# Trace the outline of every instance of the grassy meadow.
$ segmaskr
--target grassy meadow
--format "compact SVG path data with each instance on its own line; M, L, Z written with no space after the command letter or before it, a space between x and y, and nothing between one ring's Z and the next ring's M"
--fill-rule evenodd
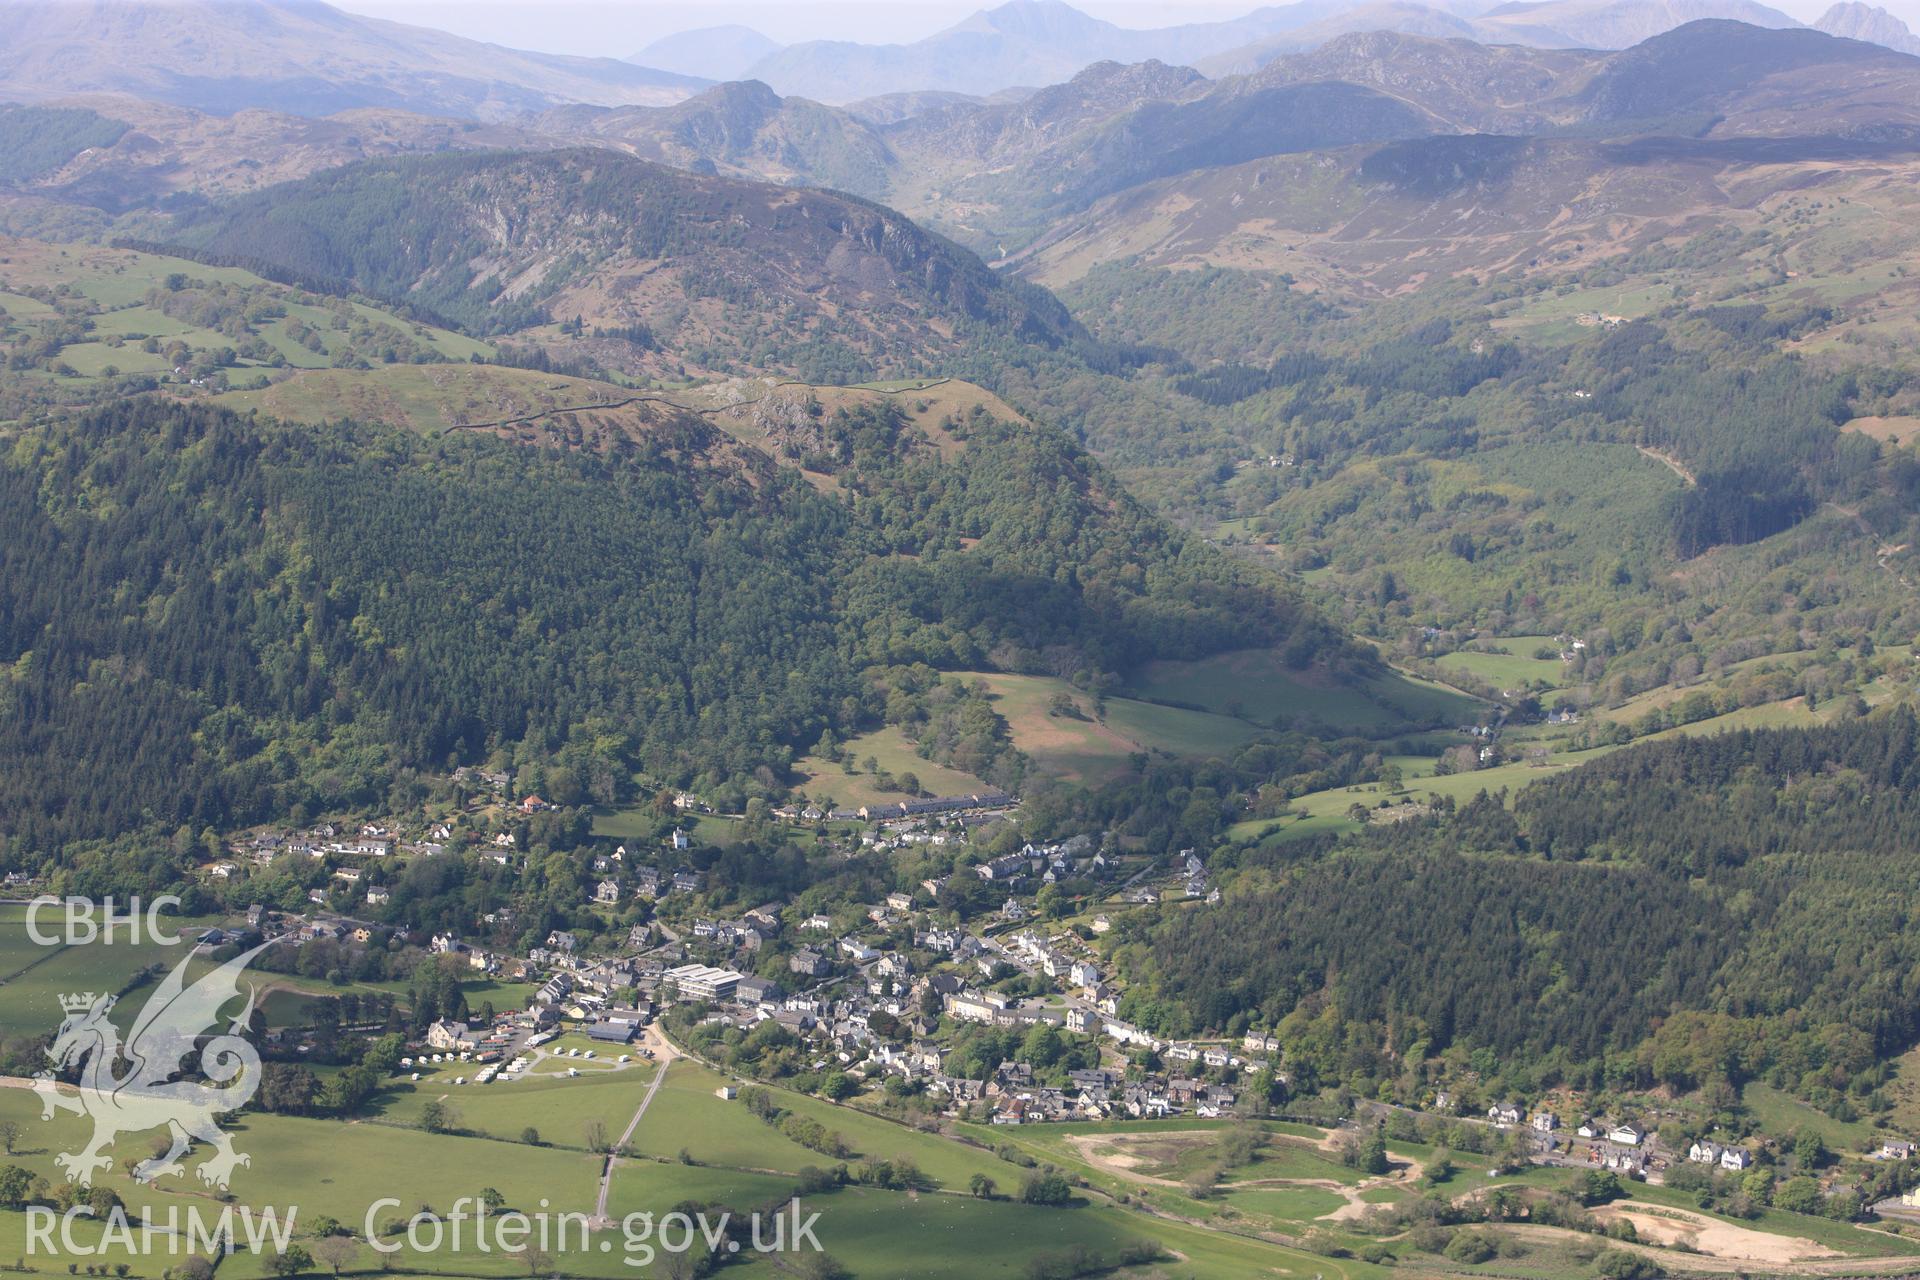
M1298 721L1322 724L1344 732L1367 734L1390 732L1417 724L1435 723L1452 724L1477 718L1479 703L1454 689L1391 671L1360 682L1341 682L1315 672L1289 670L1272 650L1243 650L1198 660L1152 663L1136 674L1127 692L1155 702L1202 708L1207 712L1268 725Z

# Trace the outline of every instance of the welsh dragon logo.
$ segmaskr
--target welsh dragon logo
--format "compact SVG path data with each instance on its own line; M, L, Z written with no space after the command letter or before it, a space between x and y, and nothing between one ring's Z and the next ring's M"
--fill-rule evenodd
M171 1149L136 1165L132 1176L142 1183L185 1173L181 1160L195 1140L210 1144L214 1153L197 1168L198 1177L209 1186L226 1189L235 1169L251 1163L219 1126L217 1117L243 1107L260 1087L261 1065L256 1048L238 1035L255 1006L251 988L246 1006L229 1024L226 1033L202 1037L218 1023L221 1009L240 996L239 976L266 944L231 959L189 986L185 977L192 955L172 970L143 1005L124 1042L109 1016L118 998L87 993L60 997L66 1016L48 1053L58 1071L79 1071L78 1094L63 1093L52 1070L36 1078L45 1120L62 1110L89 1116L95 1122L91 1140L81 1151L55 1155L56 1162L76 1186L90 1186L95 1172L113 1164L104 1151L122 1134L136 1134L163 1127L170 1131ZM188 1058L194 1058L202 1081L178 1079Z

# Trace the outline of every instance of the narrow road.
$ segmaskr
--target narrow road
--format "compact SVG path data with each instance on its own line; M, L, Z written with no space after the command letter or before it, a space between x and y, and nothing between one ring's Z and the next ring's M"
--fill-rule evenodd
M612 1222L607 1213L613 1174L619 1158L617 1153L624 1149L634 1134L665 1078L669 1064L678 1056L678 1052L656 1027L649 1027L644 1038L647 1044L656 1054L657 1070L628 1125L606 1158L600 1182L593 1225L601 1230L612 1226Z

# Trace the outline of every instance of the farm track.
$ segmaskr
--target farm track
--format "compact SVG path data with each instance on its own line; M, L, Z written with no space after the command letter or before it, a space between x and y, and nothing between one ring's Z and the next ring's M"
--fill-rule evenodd
M1684 482L1688 488L1698 487L1698 481L1695 473L1671 453L1643 445L1635 445L1636 450L1644 456L1665 466Z
M594 1221L603 1226L612 1225L607 1213L613 1175L621 1157L619 1153L625 1150L667 1076L669 1066L680 1055L670 1041L655 1028L649 1028L648 1037L655 1047L657 1067L645 1093L627 1126L605 1159L599 1184Z

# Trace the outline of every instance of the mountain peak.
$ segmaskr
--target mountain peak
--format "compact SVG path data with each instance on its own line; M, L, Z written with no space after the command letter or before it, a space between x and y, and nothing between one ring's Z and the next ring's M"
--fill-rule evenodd
M953 32L991 33L1020 39L1047 40L1069 39L1088 33L1104 33L1115 29L1113 25L1086 14L1061 0L1007 0L1005 4L979 11L949 30Z
M717 80L731 80L743 78L755 63L780 49L781 45L753 28L737 24L726 24L678 32L658 39L626 58L627 62L665 71Z
M1905 23L1887 10L1855 0L1838 0L1813 24L1814 28L1830 35L1864 41L1912 55L1920 55L1920 41Z
M1697 20L1645 41L1615 56L1581 93L1591 105L1590 119L1616 122L1660 119L1681 111L1708 111L1725 95L1746 92L1772 77L1795 76L1833 90L1838 73L1859 71L1870 75L1894 63L1893 75L1902 76L1897 55L1870 43L1831 36L1812 29L1761 29L1734 20Z

